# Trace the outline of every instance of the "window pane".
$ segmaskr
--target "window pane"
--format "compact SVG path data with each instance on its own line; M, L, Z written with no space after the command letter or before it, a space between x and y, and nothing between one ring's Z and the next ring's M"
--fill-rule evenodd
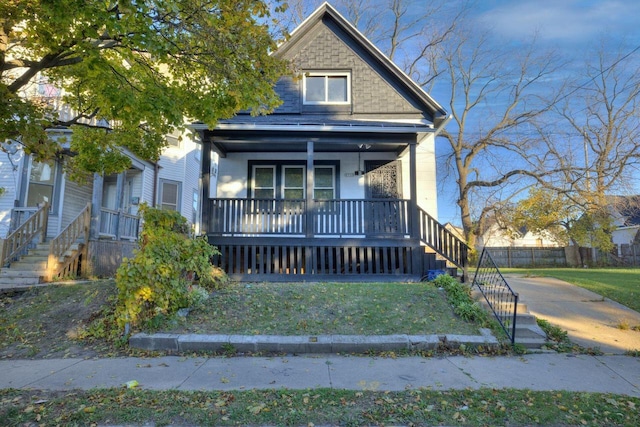
M304 199L304 190L302 189L285 189L284 192L284 198L287 199Z
M51 205L52 201L53 187L52 185L46 185L34 183L30 183L28 191L27 206L32 207L38 206L38 204L45 202L49 203Z
M347 80L346 76L328 76L328 102L347 102Z
M333 168L327 168L315 167L315 184L316 188L333 188Z
M45 183L52 185L54 184L54 172L55 164L51 165L47 163L42 163L34 161L31 168L30 177L30 182Z
M273 188L274 179L274 171L272 167L266 168L260 168L256 167L255 170L254 183L255 181L255 188Z
M286 188L291 188L293 187L298 188L302 188L304 180L303 168L292 168L288 167L284 169L285 173L284 184Z
M306 89L306 93L305 97L306 101L316 102L320 102L325 101L325 90L324 86L325 78L324 76L317 76L313 77L305 77Z
M334 199L334 196L333 189L316 189L314 193L314 198L317 199Z
M177 204L177 197L178 189L177 185L169 183L163 183L162 194L162 203L165 204L165 203L172 204Z
M258 199L272 199L274 198L273 189L254 189L254 197Z

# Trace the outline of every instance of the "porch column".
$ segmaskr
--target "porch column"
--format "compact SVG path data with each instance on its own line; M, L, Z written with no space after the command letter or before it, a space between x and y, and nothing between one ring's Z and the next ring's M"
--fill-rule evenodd
M309 238L313 237L314 233L314 223L315 209L313 197L314 183L314 141L308 141L307 146L306 185L306 237Z
M305 225L307 238L312 238L314 234L314 227L315 209L313 196L314 184L314 141L307 141L307 154L306 177L306 221ZM305 274L311 274L313 267L313 249L309 246L305 246Z
M422 248L420 245L420 233L417 198L417 141L413 141L409 143L410 185L409 215L410 225L410 237L415 243L415 249L412 254L412 270L413 274L424 274L424 257Z
M95 239L99 238L100 228L101 210L102 202L103 184L104 180L101 174L94 173L93 178L92 200L91 209L90 235L90 239Z
M410 234L412 238L417 239L421 238L420 237L417 197L417 144L415 140L409 144L410 152L409 160L410 166L410 199L409 203L410 221Z
M116 190L116 208L117 214L115 224L115 228L116 240L120 240L120 223L122 212L123 207L124 191L124 184L125 180L126 172L122 172L117 175Z
M209 230L209 226L211 207L211 202L209 197L210 193L210 181L211 159L212 154L211 151L212 143L210 138L205 138L205 134L201 130L200 137L202 143L201 168L201 179L202 183L201 190L202 188L201 197L201 207L200 230L201 235L206 235Z

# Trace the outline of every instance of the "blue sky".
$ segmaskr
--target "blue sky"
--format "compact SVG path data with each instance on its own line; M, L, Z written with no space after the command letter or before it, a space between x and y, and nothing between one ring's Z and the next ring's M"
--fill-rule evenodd
M536 34L540 48L553 48L561 53L578 68L598 48L603 37L611 43L612 49L619 49L622 41L630 50L640 45L640 1L635 0L478 0L472 5L470 17L481 27L492 30L498 39L506 43L527 39ZM452 188L440 188L439 197L439 220L443 223L449 222L459 224L459 211L451 195ZM443 99L439 93L432 93L435 99L443 105L447 105L448 99ZM463 0L452 0L451 5L459 4ZM640 59L640 51L634 54Z

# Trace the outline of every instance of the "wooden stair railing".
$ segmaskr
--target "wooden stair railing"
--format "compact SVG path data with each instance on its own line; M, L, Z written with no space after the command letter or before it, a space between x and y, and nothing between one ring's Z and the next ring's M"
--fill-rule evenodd
M57 278L70 274L77 270L80 256L86 253L87 244L89 236L89 231L91 215L91 205L89 202L86 206L70 224L56 237L50 242L47 269L46 281L50 281ZM82 247L74 254L66 259L61 263L60 261L75 243L82 243Z
M422 209L418 208L420 228L420 238L422 242L461 269L466 270L468 264L469 246Z
M0 262L0 267L5 266L17 256L39 235L41 244L46 239L49 205L47 202L42 206L29 218L6 238L2 242L2 248Z

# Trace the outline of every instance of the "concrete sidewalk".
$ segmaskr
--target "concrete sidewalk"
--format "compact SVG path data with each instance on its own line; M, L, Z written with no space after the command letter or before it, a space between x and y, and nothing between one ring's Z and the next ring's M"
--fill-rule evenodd
M586 392L605 392L640 397L640 359L626 356L598 356L546 353L520 356L490 357L470 357L456 356L440 358L402 357L397 359L330 355L279 357L190 358L171 356L147 359L142 358L24 360L0 360L0 388L60 390L124 387L127 382L136 380L143 389L210 390L285 389L303 389L323 387L339 389L362 390L398 391L423 387L435 390L494 388L510 388L540 390L562 390Z
M527 305L530 313L555 325L566 331L571 341L585 348L598 349L605 354L623 354L630 350L640 350L640 332L629 329L622 329L618 326L625 324L631 326L640 325L640 313L630 309L614 301L575 285L557 279L546 277L527 277L516 275L505 275L505 278L513 290L519 294L520 301Z

